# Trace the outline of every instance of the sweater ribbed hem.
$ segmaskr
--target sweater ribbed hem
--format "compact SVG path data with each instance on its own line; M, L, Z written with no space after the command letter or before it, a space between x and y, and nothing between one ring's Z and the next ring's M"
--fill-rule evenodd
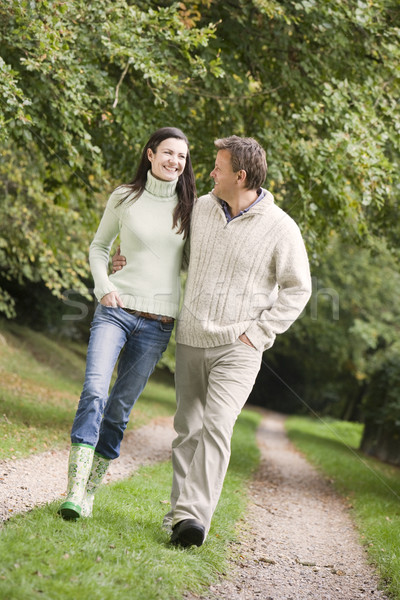
M234 343L238 339L240 335L248 331L251 322L250 321L236 323L231 326L221 327L217 329L203 329L193 330L179 328L179 321L176 335L176 339L177 343L200 348L213 348ZM269 341L264 334L261 339L255 340L251 340L255 348L260 351L266 350L272 346L276 337L273 335Z

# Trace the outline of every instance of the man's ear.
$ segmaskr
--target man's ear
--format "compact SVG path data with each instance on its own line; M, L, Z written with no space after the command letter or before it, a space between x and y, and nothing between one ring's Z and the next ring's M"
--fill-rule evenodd
M243 168L236 173L237 177L238 183L244 183L247 177L247 173Z

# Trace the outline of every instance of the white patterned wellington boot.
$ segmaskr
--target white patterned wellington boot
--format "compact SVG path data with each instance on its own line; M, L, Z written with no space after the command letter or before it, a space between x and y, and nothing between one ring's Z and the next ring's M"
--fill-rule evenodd
M67 495L65 500L61 505L58 512L65 520L74 520L80 517L82 509L82 505L85 493L86 485L91 470L94 452L94 447L84 444L72 444L70 452L68 470L68 478Z
M81 515L83 517L91 517L92 513L95 493L103 481L108 469L111 460L95 452L94 455L91 471L87 482L85 495L83 501Z

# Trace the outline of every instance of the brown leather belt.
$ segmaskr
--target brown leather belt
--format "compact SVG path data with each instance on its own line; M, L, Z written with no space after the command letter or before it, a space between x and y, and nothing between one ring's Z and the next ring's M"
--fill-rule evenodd
M175 319L171 317L160 315L136 310L132 309L124 308L125 311L138 317L142 317L147 319L159 321L163 323L172 323L176 320Z

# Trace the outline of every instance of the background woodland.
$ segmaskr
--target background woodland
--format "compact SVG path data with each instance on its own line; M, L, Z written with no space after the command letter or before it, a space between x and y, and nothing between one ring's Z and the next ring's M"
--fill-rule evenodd
M180 127L189 137L199 195L211 188L209 176L214 160L214 138L232 134L253 136L266 148L269 169L266 186L274 195L276 202L298 222L307 243L315 291L301 319L264 355L264 363L250 401L287 413L308 412L365 422L362 449L378 457L400 465L399 219L400 69L400 6L385 0L302 1L242 0L184 2L99 0L94 3L80 1L0 1L0 311L3 317L54 333L76 337L87 336L93 302L87 251L108 197L115 186L131 179L142 147L154 129L167 125ZM173 342L163 362L173 370Z

